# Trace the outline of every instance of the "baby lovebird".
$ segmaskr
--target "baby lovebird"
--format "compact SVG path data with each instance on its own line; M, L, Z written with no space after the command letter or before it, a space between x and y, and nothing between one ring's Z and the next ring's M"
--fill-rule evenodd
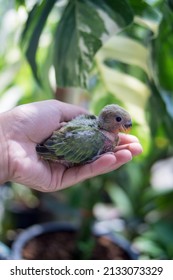
M97 159L101 155L108 152L114 152L115 148L118 144L119 139L118 132L128 132L132 125L132 121L130 116L128 112L121 107L117 105L112 104L104 107L101 111L98 117L94 115L80 115L70 121L58 130L54 131L50 137L40 144L37 144L36 149L37 152L43 159L48 160L56 161L61 163L68 167L79 165L91 162Z

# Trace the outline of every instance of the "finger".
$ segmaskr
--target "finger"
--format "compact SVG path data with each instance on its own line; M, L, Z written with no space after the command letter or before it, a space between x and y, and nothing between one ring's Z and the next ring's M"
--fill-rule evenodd
M132 155L132 156L136 156L142 153L143 151L143 149L140 143L130 143L128 148Z
M61 182L61 187L59 188L65 188L84 180L95 176L109 172L118 168L132 159L132 155L130 151L128 150L120 150L122 151L118 151L115 156L115 154L106 154L102 156L97 160L92 163L84 165L85 166L76 167L68 169L65 171Z
M143 151L143 149L140 143L129 143L131 144L127 144L121 145L116 147L115 152L126 149L130 151L133 157L134 156L141 154Z
M122 145L132 143L138 143L139 141L137 137L133 135L127 134L119 133L119 145Z

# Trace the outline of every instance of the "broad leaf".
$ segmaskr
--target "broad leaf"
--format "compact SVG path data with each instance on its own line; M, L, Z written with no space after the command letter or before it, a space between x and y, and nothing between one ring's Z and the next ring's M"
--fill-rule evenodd
M129 64L138 66L144 70L147 74L150 77L150 73L148 65L148 56L149 54L147 48L143 45L137 41L128 37L122 36L113 36L101 49L98 53L97 52L96 58L103 62L107 59L113 59Z
M151 47L151 56L153 71L153 75L154 83L151 84L153 95L151 96L152 110L152 115L157 117L154 120L151 115L151 126L154 134L161 123L167 134L172 140L173 135L172 128L173 114L172 110L173 106L173 83L172 79L173 75L173 38L172 34L173 22L173 13L167 8L169 7L165 5L163 6L164 16L160 26L159 31L157 38L153 39Z
M55 47L54 65L55 65L57 84L61 87L69 86L82 87L86 87L87 81L88 73L92 66L93 61L93 57L97 51L110 36L120 31L133 21L133 15L130 7L125 0L119 1L115 1L107 0L109 1L98 0L94 1L88 0L77 0L69 2L64 12L57 29Z
M28 19L26 23L24 31L23 31L21 44L23 49L26 54L27 59L30 64L31 67L34 75L36 79L39 84L41 83L39 75L38 70L36 59L36 55L38 47L39 40L49 14L54 5L57 0L53 0L49 1L44 0L40 5L36 4L33 8L31 12L29 14Z

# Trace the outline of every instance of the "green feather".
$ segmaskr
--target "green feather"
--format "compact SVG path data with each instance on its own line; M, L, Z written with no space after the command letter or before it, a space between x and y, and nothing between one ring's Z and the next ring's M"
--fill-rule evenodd
M55 155L58 159L62 159L72 163L76 164L88 161L92 159L98 155L103 147L104 143L105 137L99 130L94 127L78 126L76 128L73 122L72 126L68 125L59 131L55 131L51 137L46 141L44 142L44 146L49 150L51 154Z
M76 165L88 162L92 160L103 152L104 144L106 138L104 134L99 130L98 125L98 120L96 116L92 115L80 115L68 123L59 130L53 132L52 136L50 137L43 143L36 146L37 151L44 159L65 161L68 165Z

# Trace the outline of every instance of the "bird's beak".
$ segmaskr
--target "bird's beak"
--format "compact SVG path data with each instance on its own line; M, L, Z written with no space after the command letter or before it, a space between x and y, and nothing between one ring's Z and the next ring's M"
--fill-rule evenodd
M126 133L130 133L129 132L131 129L132 125L132 121L131 120L122 125L122 130L121 131Z

